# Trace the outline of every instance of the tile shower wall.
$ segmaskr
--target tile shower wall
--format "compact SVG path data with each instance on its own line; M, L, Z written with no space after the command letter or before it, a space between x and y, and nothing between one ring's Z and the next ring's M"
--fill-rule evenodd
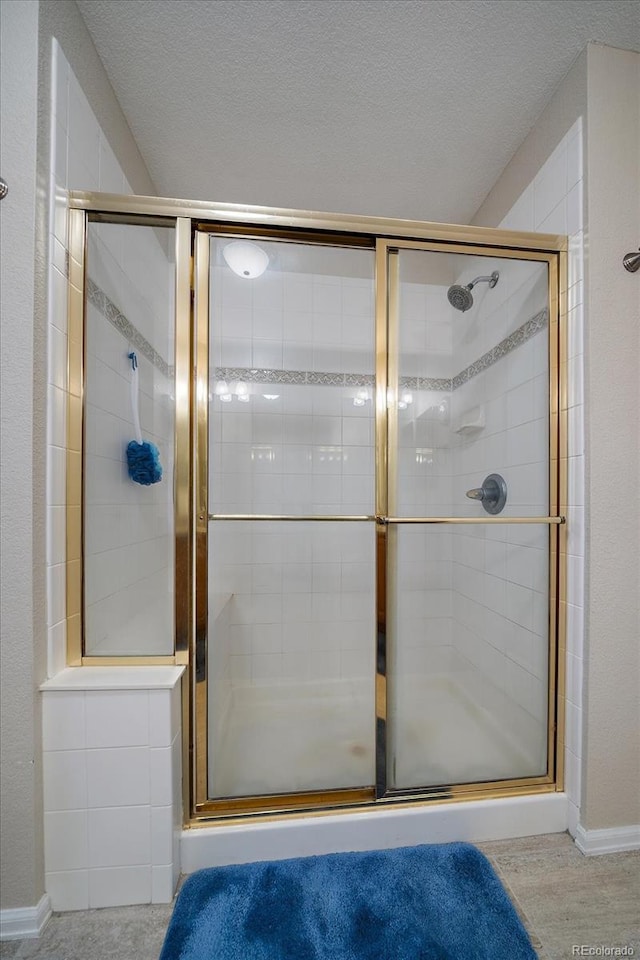
M44 790L46 887L57 911L138 902L169 902L180 870L176 826L182 823L180 772L179 692L165 667L151 681L142 667L124 671L110 689L95 689L95 676L104 684L107 668L66 669L65 579L67 351L67 189L91 189L126 194L132 192L61 50L54 39L51 116L51 220L49 282L47 465L48 673L51 679L43 689ZM104 341L95 352L95 364L106 360L104 377L117 374L113 358L127 347L116 332L94 314ZM122 403L128 394L126 376L117 368L121 390L106 389L107 399ZM123 310L131 308L120 298L128 292L112 287L110 298ZM146 402L151 401L149 369L143 372ZM113 416L108 401L95 411L100 417ZM102 573L113 584L114 567L108 564ZM152 423L143 398L143 423L151 427ZM105 442L114 443L114 432L106 430ZM115 251L118 264L122 265L123 250ZM161 383L154 366L154 389ZM113 535L104 523L103 534Z
M583 343L584 315L583 224L583 124L580 118L570 129L498 227L508 229L534 230L567 234L569 239L568 280L567 380L568 384L568 503L560 505L567 518L567 665L566 690L565 785L570 801L569 829L575 833L581 796L583 639L584 635L584 502L584 352Z
M217 513L372 514L374 501L373 398L373 306L370 280L307 274L272 274L248 283L220 267L214 270L212 297L223 335L212 343L216 376L232 391L236 380L248 383L249 401L221 400L212 384L210 501ZM212 609L230 595L227 638L223 620L212 618L212 672L229 676L229 685L308 680L347 680L371 678L374 643L374 546L372 530L357 525L277 526L217 523L210 534ZM451 385L451 328L445 287L404 282L400 293L408 339L403 345L404 408L399 411L400 500L409 514L450 513L449 391L424 386ZM423 636L430 636L432 646L447 647L451 642L451 537L446 532L430 538L428 557L424 541L411 536L402 541L398 562L399 608L404 636L402 668L412 673L427 655Z
M171 526L172 462L171 370L154 367L140 352L141 414L143 433L160 447L166 482L151 488L135 488L126 477L123 447L132 434L126 354L134 347L105 317L104 299L99 310L97 297L89 308L87 347L87 409L86 490L88 511L85 545L87 560L86 592L88 652L99 654L168 653L172 650L170 589L172 574ZM67 222L66 189L83 189L119 193L132 192L59 45L54 40L52 93L51 212L49 299L48 476L48 590L49 674L53 676L66 664L65 577L67 279L66 274ZM90 231L89 273L107 296L164 358L171 358L172 273L166 251L153 230L93 224ZM155 616L164 604L163 616Z
M421 269L413 260L421 254L400 255L399 326L399 387L397 477L397 503L392 509L395 514L409 516L449 516L452 510L452 459L450 430L452 359L452 335L454 312L447 300L447 284L412 282L403 278L404 269ZM392 646L391 657L395 679L399 684L410 683L417 676L448 671L452 638L452 540L450 530L434 528L426 534L424 528L407 526L399 529L391 542L396 569L391 588L394 594L393 635L399 639ZM407 697L405 690L396 690L396 699Z
M72 188L127 193L131 190L58 43L53 40L52 65L50 217L51 231L49 238L50 257L48 302L49 316L48 349L47 490L48 664L49 677L56 675L66 665L66 596L65 589L66 533L66 449L67 370L67 190Z
M173 266L168 256L173 239L173 231L140 227L90 224L88 258L88 310L86 336L85 435L85 614L86 652L92 655L173 654L173 497L174 405L173 372L169 362L173 357ZM149 486L136 485L129 479L123 451L134 436L130 394L131 362L127 355L134 350L138 361L140 414L142 437L158 446L164 476L160 483Z
M454 646L485 678L486 703L504 720L506 710L524 742L535 743L534 724L542 723L547 664L543 643L547 615L545 589L547 533L536 527L507 527L504 538L499 527L485 532L457 529L454 535ZM569 131L499 226L505 229L569 234L568 352L569 503L560 505L568 520L566 786L576 823L580 786L584 525L583 368L582 173L582 126L580 120ZM455 391L452 400L453 431L464 427L465 413L483 405L486 426L479 432L458 433L454 456L454 492L457 503L464 504L464 490L479 484L487 472L500 471L509 480L509 506L520 515L544 514L547 510L545 453L546 427L544 416L547 386L544 360L547 347L546 333L541 331L505 358ZM512 292L504 307L498 306L492 319L499 331L508 330L541 307L539 286L535 282ZM460 331L465 342L453 346L468 363L472 352L478 354L489 347L488 327L479 322L476 331ZM492 296L501 292L504 272ZM510 705L515 701L521 708L516 716ZM472 515L474 505L467 501L466 512Z
M213 304L210 470L210 509L217 513L372 515L374 510L373 400L373 284L371 279L273 270L249 283L220 266L212 271ZM229 679L233 685L285 681L349 680L372 676L374 621L373 588L373 533L367 524L289 524L217 522L210 531L212 605L220 595L229 595ZM219 619L212 626L214 653L217 629L221 672L225 670L223 651L227 648ZM234 399L223 401L215 388L223 377ZM248 400L241 402L234 391L238 379L248 387Z
M460 318L456 327L455 364L461 368L537 316L533 336L456 388L452 395L454 516L485 516L480 504L465 497L466 490L481 485L486 474L501 473L509 488L506 515L548 515L548 343L546 317L547 295L546 266L503 260L466 263L460 283L499 268L499 284L478 299L477 308ZM460 657L457 680L467 695L490 715L499 729L509 731L520 751L525 754L532 774L545 769L547 670L548 596L547 526L502 526L458 527L453 530L453 645Z

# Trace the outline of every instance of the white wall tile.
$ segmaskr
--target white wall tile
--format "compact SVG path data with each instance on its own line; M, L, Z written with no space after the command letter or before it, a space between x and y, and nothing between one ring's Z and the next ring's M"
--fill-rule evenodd
M146 806L135 806L94 809L88 811L89 867L99 867L151 865L151 837L150 808Z
M89 873L89 904L90 908L105 907L126 906L151 902L152 897L151 874L151 866L132 866L107 869L92 869Z
M148 742L151 747L163 747L170 746L180 723L179 711L180 707L180 685L171 691L152 690L148 692L149 704L149 737Z
M88 750L86 754L88 808L135 806L150 803L150 772L149 749L145 747L119 747L112 749L102 749Z
M540 225L544 222L552 211L567 194L567 156L566 143L562 141L534 180L534 217L535 229L540 229Z
M65 618L66 614L65 592L66 590L66 565L62 563L47 566L47 586L49 601L47 617L47 622L49 626L57 624Z
M566 233L573 235L582 230L583 224L583 193L582 180L579 180L570 190L567 196L566 205Z
M47 657L48 677L54 676L66 667L67 658L66 655L66 641L67 637L66 624L66 620L63 620L48 628L47 637Z
M113 152L103 136L101 135L99 149L99 188L101 192L112 193L120 193L123 189L123 176L122 171Z
M154 865L161 865L172 864L173 856L173 832L174 816L173 807L169 805L162 807L152 807L151 812L151 860Z
M66 337L57 326L50 325L49 332L48 351L48 379L49 383L63 391L67 389L66 377L67 363L67 342Z
M582 123L580 118L567 135L567 190L569 191L577 182L583 178L583 160L582 137Z
M172 751L170 746L162 748L153 748L149 751L150 771L150 803L155 806L165 806L171 804L173 799L172 792Z
M51 902L51 906L54 911L66 911L85 910L89 908L89 872L85 870L73 870L69 871L47 872L45 876L45 887Z
M87 868L89 863L88 842L88 820L86 810L74 810L72 811L45 811L44 818L45 860L47 871L56 872Z
M62 691L43 695L43 747L45 751L52 750L76 750L85 748L85 694L80 692Z
M567 198L563 198L553 209L544 220L540 221L537 225L537 232L555 234L567 234L568 228Z
M87 806L87 773L86 750L60 750L45 752L43 759L44 807L46 811L84 810Z
M151 899L151 903L170 903L173 899L177 878L171 865L154 866L151 869L151 882L152 886Z
M86 705L86 744L88 748L137 746L146 746L149 742L149 693L144 691L120 691L98 692L87 694Z

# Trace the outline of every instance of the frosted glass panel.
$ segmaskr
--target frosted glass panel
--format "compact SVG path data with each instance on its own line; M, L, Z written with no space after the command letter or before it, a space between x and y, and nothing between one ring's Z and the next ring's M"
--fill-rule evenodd
M209 794L213 798L367 786L374 782L374 706L375 592L374 529L373 523L216 521L210 523L208 684L209 698Z
M173 521L174 394L174 230L167 228L89 223L88 234L86 329L85 336L84 550L84 594L85 654L93 656L168 655L174 653L174 544ZM131 398L132 352L136 354L139 385L137 390L142 439L156 445L163 478L148 485L133 481L128 472L127 445L136 438Z
M375 538L373 522L227 521L214 519L209 526L209 796L216 798L370 786L374 781ZM229 238L211 238L209 510L210 514L371 515L374 511L374 396L375 382L374 251L263 241L254 242L269 256L266 272L252 280L235 274L225 260Z
M548 526L539 525L467 526L398 528L397 532L396 608L389 625L389 689L388 756L390 786L399 789L536 776L546 773L548 660Z

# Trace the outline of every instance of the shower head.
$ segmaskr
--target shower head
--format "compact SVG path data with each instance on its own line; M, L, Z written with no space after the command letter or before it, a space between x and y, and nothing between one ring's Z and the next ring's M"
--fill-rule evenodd
M473 298L471 291L476 284L480 282L488 282L491 289L496 286L499 278L499 272L495 271L489 276L485 276L477 277L465 286L455 284L449 287L447 294L450 304L456 309L462 312L466 312L473 304Z
M447 294L449 302L455 309L465 313L473 304L473 297L471 293L470 287L455 284L450 287Z

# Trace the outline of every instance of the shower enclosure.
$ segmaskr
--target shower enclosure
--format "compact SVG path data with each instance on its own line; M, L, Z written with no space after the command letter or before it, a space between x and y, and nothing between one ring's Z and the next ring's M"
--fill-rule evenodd
M161 527L175 549L156 575L173 577L172 613L158 617L165 625L175 619L175 648L140 651L121 625L110 656L155 654L160 662L188 662L187 745L191 815L224 817L551 791L562 783L563 601L564 406L561 388L565 238L460 227L157 200L75 195L83 284L104 272L90 231L115 223L154 234L175 276L175 326L167 340L176 355L165 371L174 416L159 419L175 435L168 466L175 459L171 524ZM96 641L91 597L84 596L75 662L94 662L109 650L109 638ZM100 547L87 542L93 497L91 482L84 482L84 580L94 584ZM91 421L91 378L85 370L85 429Z

